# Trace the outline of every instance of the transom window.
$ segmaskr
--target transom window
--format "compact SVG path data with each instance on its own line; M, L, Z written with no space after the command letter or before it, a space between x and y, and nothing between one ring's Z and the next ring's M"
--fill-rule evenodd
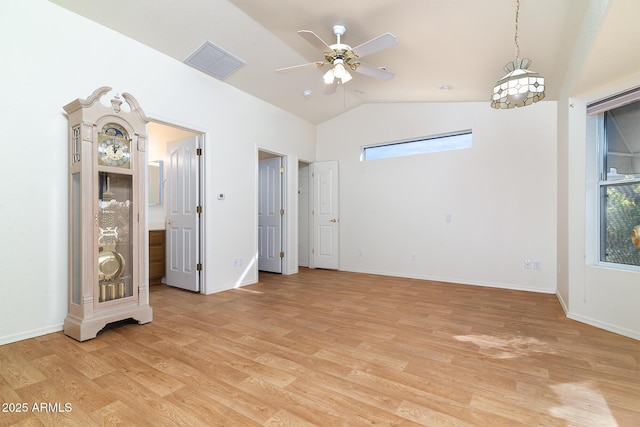
M371 160L413 155L452 150L464 149L472 147L472 134L471 130L466 130L458 132L415 139L368 146L363 147L362 152L361 160Z

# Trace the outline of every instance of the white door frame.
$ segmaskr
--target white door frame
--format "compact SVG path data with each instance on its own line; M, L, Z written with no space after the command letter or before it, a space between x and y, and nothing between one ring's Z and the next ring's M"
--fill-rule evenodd
M200 162L199 178L200 182L200 201L203 208L203 212L200 218L200 261L203 265L200 275L200 294L207 294L207 286L206 243L207 229L206 225L207 209L207 182L206 175L208 160L208 142L210 137L210 133L206 131L197 129L189 125L183 125L174 120L157 118L149 115L150 121L165 126L194 134L200 138L200 145L202 148L202 154ZM148 248L149 223L148 210L146 208L144 229L145 235L145 243ZM145 280L148 284L149 276L149 262L147 253L145 261ZM148 149L145 153L146 160L145 165L145 180L148 181ZM148 182L146 182L145 189L145 200L148 200ZM163 142L171 142L168 140Z
M312 223L312 189L311 164L314 162L298 159L297 166L297 201L298 215L296 216L297 222L298 267L305 266L303 267L313 268L312 251L313 246ZM304 183L300 178L300 171L303 164L307 169L307 176ZM303 224L307 226L303 228L300 222L300 217L306 212L306 217ZM301 196L302 193L306 194L306 206L303 206L303 200ZM306 260L306 266L301 263L302 259ZM303 250L305 253L304 258L300 257ZM307 235L303 238L303 234Z

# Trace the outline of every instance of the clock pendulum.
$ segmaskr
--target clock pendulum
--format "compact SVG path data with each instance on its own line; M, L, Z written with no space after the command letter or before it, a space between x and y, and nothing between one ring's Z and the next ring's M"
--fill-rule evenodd
M102 195L101 208L99 215L98 261L100 302L124 297L125 291L125 286L124 282L116 283L122 275L125 265L124 257L118 252L116 248L118 241L118 233L114 209L116 208L118 202L115 198L115 194L110 190L110 178L106 175L106 188Z

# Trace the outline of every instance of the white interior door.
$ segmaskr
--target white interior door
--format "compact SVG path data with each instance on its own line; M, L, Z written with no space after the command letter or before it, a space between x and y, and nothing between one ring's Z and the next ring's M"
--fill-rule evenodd
M166 236L166 279L168 285L198 292L200 288L199 260L200 236L198 207L200 203L199 190L199 157L197 153L199 142L198 136L193 136L186 139L167 144L169 163L167 181L167 213Z
M282 274L282 224L283 220L282 199L282 157L275 157L259 161L259 191L258 214L258 270Z
M339 245L338 166L337 160L312 163L313 199L313 209L312 213L313 223L313 268L339 269L339 256L338 249Z

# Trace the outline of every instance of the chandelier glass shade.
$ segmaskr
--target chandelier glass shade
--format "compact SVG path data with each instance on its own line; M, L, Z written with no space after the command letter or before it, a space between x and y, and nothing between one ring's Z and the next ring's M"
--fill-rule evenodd
M537 73L527 69L531 62L528 58L514 60L503 67L507 73L502 79L497 82L493 89L491 107L499 109L508 109L518 107L526 106L539 101L545 97L545 88L544 77Z
M519 13L520 1L516 0L515 38L516 56L515 60L506 64L504 69L507 74L495 84L492 94L491 107L498 109L508 109L530 105L545 98L545 78L538 73L527 69L532 62L526 58L519 58L518 28L519 24Z

